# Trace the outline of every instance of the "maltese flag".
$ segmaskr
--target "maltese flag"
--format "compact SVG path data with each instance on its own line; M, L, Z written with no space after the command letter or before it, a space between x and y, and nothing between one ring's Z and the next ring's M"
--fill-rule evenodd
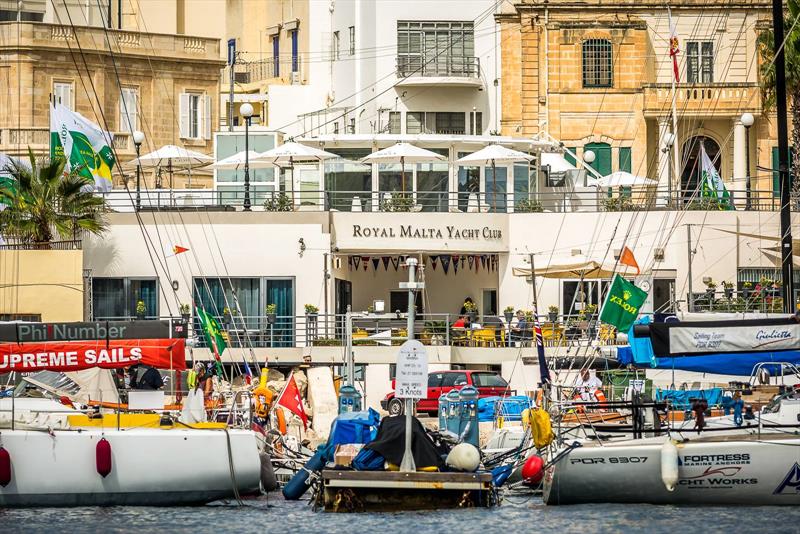
M277 405L282 406L299 417L303 422L305 430L306 428L307 430L308 418L304 410L301 397L300 392L293 375L292 375L280 396L277 402Z

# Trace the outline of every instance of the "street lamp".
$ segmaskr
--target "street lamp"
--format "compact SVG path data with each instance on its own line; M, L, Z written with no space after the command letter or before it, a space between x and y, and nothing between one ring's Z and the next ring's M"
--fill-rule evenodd
M675 140L675 135L671 132L667 132L664 136L664 146L662 149L663 153L667 154L668 178L668 201L671 205L673 190L672 192L674 178L673 171L672 151Z
M251 211L250 187L249 166L249 130L250 120L254 112L253 106L249 103L244 103L240 108L240 114L245 118L245 152L244 185L245 192L243 206L244 211Z
M743 113L740 120L745 128L745 140L746 162L746 210L751 210L751 188L750 165L750 156L749 141L750 137L749 130L754 123L754 116L750 113Z
M139 160L140 154L140 149L141 145L144 141L145 137L143 132L137 130L133 132L132 136L135 147L136 155L136 211L140 211L141 206L140 189L140 183L141 165Z

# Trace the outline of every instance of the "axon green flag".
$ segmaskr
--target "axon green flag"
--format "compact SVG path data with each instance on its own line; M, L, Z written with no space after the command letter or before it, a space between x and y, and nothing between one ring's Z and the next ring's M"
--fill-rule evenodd
M202 308L196 307L196 312L207 343L211 349L218 362L221 355L227 346L218 323L215 319Z
M617 274L614 279L603 306L599 321L615 326L620 332L627 332L630 328L638 316L639 310L647 298L647 293Z
M730 194L725 187L723 182L716 168L706 152L702 143L700 145L701 167L702 176L701 181L701 197L715 199L720 207L720 209L730 210L734 209L731 201Z
M111 133L104 131L81 115L59 104L53 104L51 108L50 121L50 157L62 157L67 160L67 169L78 168L81 175L94 180L96 191L109 191L112 186L111 170L115 162L112 150L110 146L113 138Z

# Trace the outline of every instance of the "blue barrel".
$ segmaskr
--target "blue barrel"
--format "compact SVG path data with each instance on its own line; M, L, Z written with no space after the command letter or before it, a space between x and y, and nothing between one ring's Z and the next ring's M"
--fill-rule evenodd
M298 471L282 490L282 492L286 500L296 500L300 499L310 486L307 481L309 477L309 472L318 472L322 470L325 465L328 452L328 447L323 445L318 448L315 454L305 464L302 469Z
M459 392L459 397L460 411L459 418L458 435L462 436L462 441L478 447L479 441L479 432L478 403L479 393L477 389L472 386L464 386Z
M346 385L339 388L339 408L338 412L339 414L351 412L358 412L362 410L361 406L362 396L353 386Z

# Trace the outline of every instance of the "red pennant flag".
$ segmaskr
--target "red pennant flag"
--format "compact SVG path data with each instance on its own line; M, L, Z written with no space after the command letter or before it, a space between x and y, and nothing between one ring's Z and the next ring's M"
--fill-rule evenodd
M636 274L639 275L640 273L640 269L632 251L626 245L622 250L620 255L619 262L624 265L632 267L636 269Z
M299 417L303 422L305 430L306 428L307 430L308 418L304 410L301 397L300 392L293 375L292 375L280 396L277 402L277 405L282 406Z
M189 249L181 246L175 245L173 247L173 254L176 255L189 251Z

